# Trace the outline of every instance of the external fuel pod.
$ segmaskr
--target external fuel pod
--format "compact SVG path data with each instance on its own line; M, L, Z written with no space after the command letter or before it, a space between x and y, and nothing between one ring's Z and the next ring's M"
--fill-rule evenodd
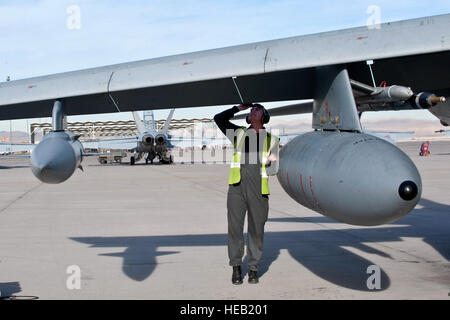
M420 199L422 187L420 175L415 165L405 153L389 142L371 135L360 133L315 131L297 137L280 150L280 162L277 177L284 190L296 201L306 207L333 219L350 224L367 226L384 224L396 220L405 215L413 209Z
M55 184L63 182L69 178L80 165L82 159L83 147L80 141L69 131L53 131L45 135L43 140L36 146L31 155L31 164L33 174L41 181L46 183Z

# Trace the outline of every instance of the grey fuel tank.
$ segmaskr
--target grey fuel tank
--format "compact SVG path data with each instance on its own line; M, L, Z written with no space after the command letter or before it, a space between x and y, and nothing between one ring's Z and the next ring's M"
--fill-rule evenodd
M333 219L349 224L370 226L388 223L398 219L412 210L420 199L422 188L420 174L412 161L405 153L389 142L371 135L360 133L315 131L298 136L280 149L279 160L279 169L277 176L280 183L286 192L296 201L304 206Z
M80 165L82 159L83 147L80 141L69 131L53 131L45 135L43 140L36 146L31 155L31 164L33 174L41 181L46 183L55 184L63 182L69 178Z

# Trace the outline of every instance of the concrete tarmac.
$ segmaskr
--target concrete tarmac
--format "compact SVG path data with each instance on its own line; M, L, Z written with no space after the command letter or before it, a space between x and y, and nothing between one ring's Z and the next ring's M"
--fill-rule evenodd
M284 192L275 177L270 178L271 190L269 220L266 225L263 260L260 269L260 284L248 285L246 276L241 286L231 285L231 269L228 265L227 248L226 196L229 166L222 164L129 165L125 164L100 165L95 158L84 159L84 172L77 170L69 180L59 185L43 185L32 175L27 158L1 157L0 162L0 289L2 296L33 296L42 299L450 299L450 142L432 141L430 157L418 157L420 141L397 144L413 159L421 174L423 183L422 200L412 212L394 223L375 227L358 227L333 221L299 205ZM380 282L376 282L377 267L380 272ZM368 283L379 287L370 290Z

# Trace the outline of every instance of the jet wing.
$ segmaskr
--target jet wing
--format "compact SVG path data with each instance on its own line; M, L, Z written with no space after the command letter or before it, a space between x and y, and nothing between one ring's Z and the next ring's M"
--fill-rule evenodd
M268 109L268 112L269 110L271 116L285 116L289 115L300 114L311 113L313 109L313 101L304 101L306 102L302 102L285 106ZM247 113L243 114L236 115L231 119L236 120L241 120L245 119L248 114L250 113Z
M216 138L211 137L205 138L207 137L185 136L171 136L169 139L170 144L169 145L170 148L185 148L194 147L198 148L207 147L212 147L230 145L232 145L226 137L214 137Z
M29 152L33 150L36 145L35 144L19 143L0 143L0 153L11 153L27 151Z
M366 61L370 59L374 61L372 68L376 82L386 81L412 87L413 91L429 91L446 96L450 96L450 80L447 66L450 59L450 14L442 15L382 24L379 29L362 27L268 41L114 65L8 82L0 83L0 120L50 116L54 101L61 98L67 115L103 113L143 110L236 104L242 101L251 102L288 101L314 98L315 67L337 65L345 66L351 79L364 83L373 83Z
M130 150L136 147L138 141L136 136L131 137L116 138L106 139L97 139L82 141L83 148L96 149L117 149Z

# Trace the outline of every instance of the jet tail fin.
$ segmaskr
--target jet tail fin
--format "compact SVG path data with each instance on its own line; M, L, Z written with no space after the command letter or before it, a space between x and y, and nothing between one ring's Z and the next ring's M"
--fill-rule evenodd
M166 121L162 130L162 133L166 135L168 131L175 109L172 109L170 112L168 117Z
M136 127L138 131L139 134L143 134L146 130L145 131L145 127L140 117L139 116L137 111L132 111L133 117L135 121Z
M155 132L156 130L156 122L155 122L153 110L148 110L143 112L144 117L143 121L145 128L148 132Z

